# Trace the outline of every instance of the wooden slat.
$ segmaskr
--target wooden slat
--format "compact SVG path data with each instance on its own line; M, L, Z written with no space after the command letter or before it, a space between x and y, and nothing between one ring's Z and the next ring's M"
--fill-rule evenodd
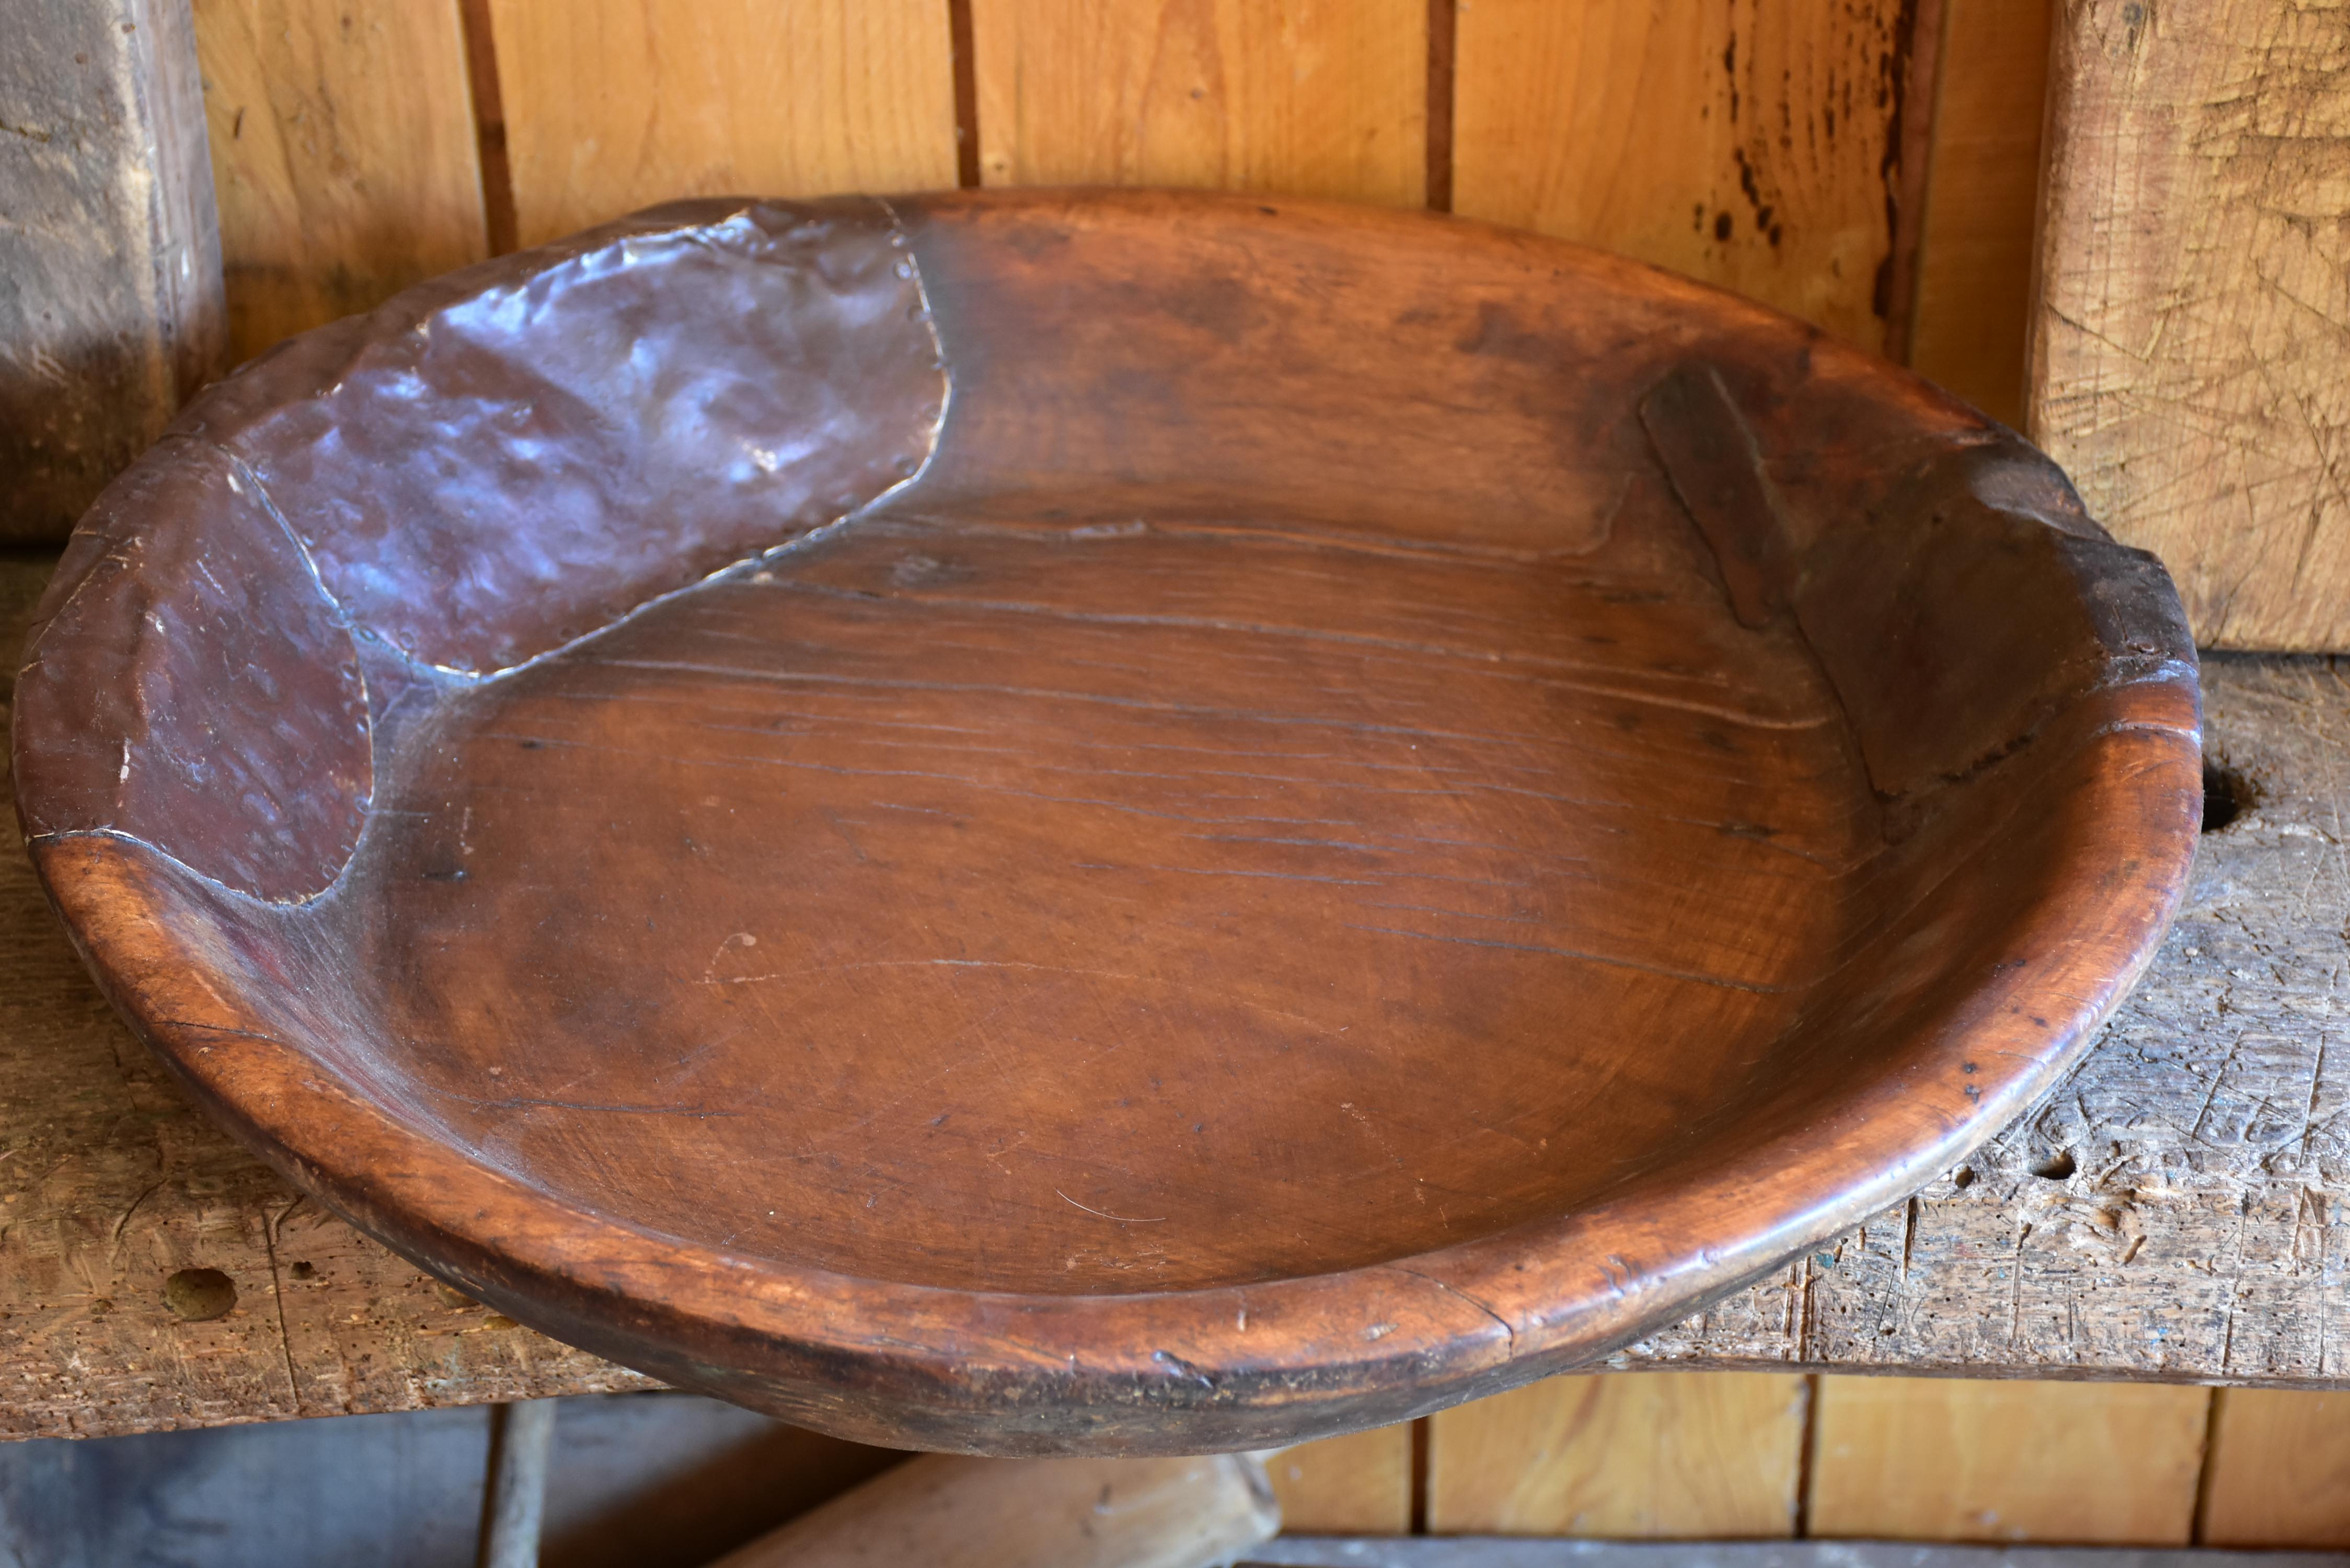
M1238 188L1416 206L1426 195L1427 0L972 0L982 178L987 185L1094 182Z
M2121 539L2158 552L2178 579L2199 643L2293 651L2350 649L2350 9L2247 0L2074 4L2058 24L2041 291L2031 367L2032 435L2070 472L2093 513Z
M1808 1500L1809 1528L1814 1536L2165 1545L2189 1542L2205 1433L2209 1390L2178 1386L1939 1379L1827 1377L1820 1380Z
M2339 1557L2317 1553L2264 1553L2168 1550L2009 1547L1833 1542L1671 1543L1645 1542L1535 1541L1515 1538L1367 1538L1283 1536L1253 1549L1235 1568L2342 1568Z
M293 333L372 306L399 289L488 254L464 51L456 0L195 0L196 30L221 223L233 354L243 360Z
M1477 0L1458 9L1453 172L1454 211L1614 249L1762 299L1866 347L1881 348L1893 302L1893 206L1911 7L1898 0L1858 0L1850 5L1781 5L1760 0L1659 0L1636 6L1607 0Z
M1563 1376L1439 1414L1430 1419L1428 1521L1433 1532L1679 1538L1789 1536L1795 1520L1807 1380L1797 1376L1717 1373Z
M2201 1543L2225 1546L2350 1548L2350 1395L2286 1390L2218 1389L2200 1530Z
M2013 427L2022 424L2024 370L2052 0L1943 0L1930 162L1925 188L1908 361L1912 367Z
M204 125L186 0L12 0L0 16L0 544L60 541L99 490L161 431L187 393L222 369L226 340L215 208L205 166Z
M954 101L948 6L943 0L492 0L490 9L520 244L534 244L651 203L683 196L723 194L794 196L951 187L956 182Z
M1294 1532L1400 1535L1409 1530L1412 1503L1411 1424L1405 1423L1357 1434L1297 1446L1267 1458L1268 1474L1281 1505L1284 1529Z

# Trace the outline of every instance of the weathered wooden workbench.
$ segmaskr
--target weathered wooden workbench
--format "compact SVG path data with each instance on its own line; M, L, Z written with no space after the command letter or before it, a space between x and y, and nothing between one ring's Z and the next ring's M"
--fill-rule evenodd
M2350 688L2331 660L2227 658L2206 666L2210 754L2237 780L2241 815L2206 837L2189 901L2153 973L2083 1064L2032 1116L1916 1198L1768 1281L1617 1358L1621 1366L1727 1366L2350 1386L2350 1305L2340 1290L2350 1224L2335 1211L2350 1186L2350 1056L2338 1001L2350 898L2344 807L2350 783ZM199 1116L106 1009L45 905L21 853L11 806L0 829L0 1436L94 1434L648 1386L648 1379L537 1335L460 1298L303 1199ZM13 650L47 563L0 557L0 643Z

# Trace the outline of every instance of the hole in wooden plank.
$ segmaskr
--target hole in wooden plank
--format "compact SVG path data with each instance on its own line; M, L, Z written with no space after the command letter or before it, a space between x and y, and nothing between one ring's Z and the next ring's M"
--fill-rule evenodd
M2208 756L2204 761L2202 775L2203 797L2201 832L2208 834L2224 830L2255 802L2259 791L2247 777Z
M232 1280L224 1272L212 1269L185 1269L172 1273L164 1282L163 1293L166 1304L178 1317L190 1322L210 1321L225 1315L236 1306L237 1293Z
M2066 1179L2075 1174L2077 1168L2075 1160L2069 1151L2056 1150L2032 1164L2029 1168L2035 1177L2054 1180Z

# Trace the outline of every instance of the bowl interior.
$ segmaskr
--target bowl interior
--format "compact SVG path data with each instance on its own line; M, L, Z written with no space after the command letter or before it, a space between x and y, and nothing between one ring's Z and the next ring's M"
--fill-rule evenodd
M1329 525L1252 525L1243 494L1205 521L1160 515L1123 524L879 518L676 597L577 648L452 701L407 735L335 921L378 1017L370 1075L483 1158L601 1211L692 1241L863 1276L990 1290L1097 1292L1243 1283L1405 1257L1576 1206L1736 1098L1855 935L1877 808L1832 691L1788 629L1739 627L1669 495L1641 486L1604 540L1547 551L1493 546L1472 515L1404 550Z

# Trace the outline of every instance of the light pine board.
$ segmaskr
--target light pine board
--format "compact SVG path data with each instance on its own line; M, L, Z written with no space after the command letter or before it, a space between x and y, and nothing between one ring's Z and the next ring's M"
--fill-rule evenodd
M2052 0L1942 0L1932 137L1919 236L1908 362L1917 369L2012 427L2023 422L2024 374Z
M1797 1514L1808 1380L1795 1375L1664 1372L1641 1376L1565 1376L1441 1413L1430 1419L1428 1523L1432 1532L1630 1537L1765 1537L1792 1535Z
M987 184L1105 183L1201 186L1334 197L1399 205L1419 205L1426 191L1428 0L972 0L983 182Z
M242 361L291 334L372 306L401 288L487 255L484 207L462 28L456 0L196 0L194 12L222 240L233 356Z
M490 0L519 243L530 245L667 199L719 194L795 196L951 187L956 183L955 115L949 13L945 0Z
M1829 1377L1819 1380L1807 1520L1814 1536L2184 1546L2190 1537L2210 1396L2207 1389L2152 1385L2102 1385L1939 1379Z
M1366 1432L1300 1445L1266 1457L1267 1473L1282 1509L1284 1530L1312 1533L1399 1535L1409 1532L1412 1511L1412 1424L1404 1423Z
M1882 348L1895 286L1890 187L1898 179L1896 112L1908 88L1902 0L1857 0L1831 6L1750 0L1464 0L1458 9L1453 185L1455 212L1603 246L1749 295L1871 348Z
M1237 1568L2343 1568L2339 1558L2328 1555L2156 1550L1914 1545L1888 1542L1800 1542L1673 1543L1492 1538L1423 1538L1402 1540L1352 1538L1291 1538L1284 1536L1253 1549L1238 1561Z
M2350 649L2350 6L2237 0L2065 0L2058 26L2041 288L2031 369L2030 433L2072 474L2094 514L2122 539L2159 553L2178 582L2199 644L2281 650Z
M2245 1389L2218 1389L2199 1540L2205 1544L2251 1547L2312 1546L2350 1548L2350 1395Z

